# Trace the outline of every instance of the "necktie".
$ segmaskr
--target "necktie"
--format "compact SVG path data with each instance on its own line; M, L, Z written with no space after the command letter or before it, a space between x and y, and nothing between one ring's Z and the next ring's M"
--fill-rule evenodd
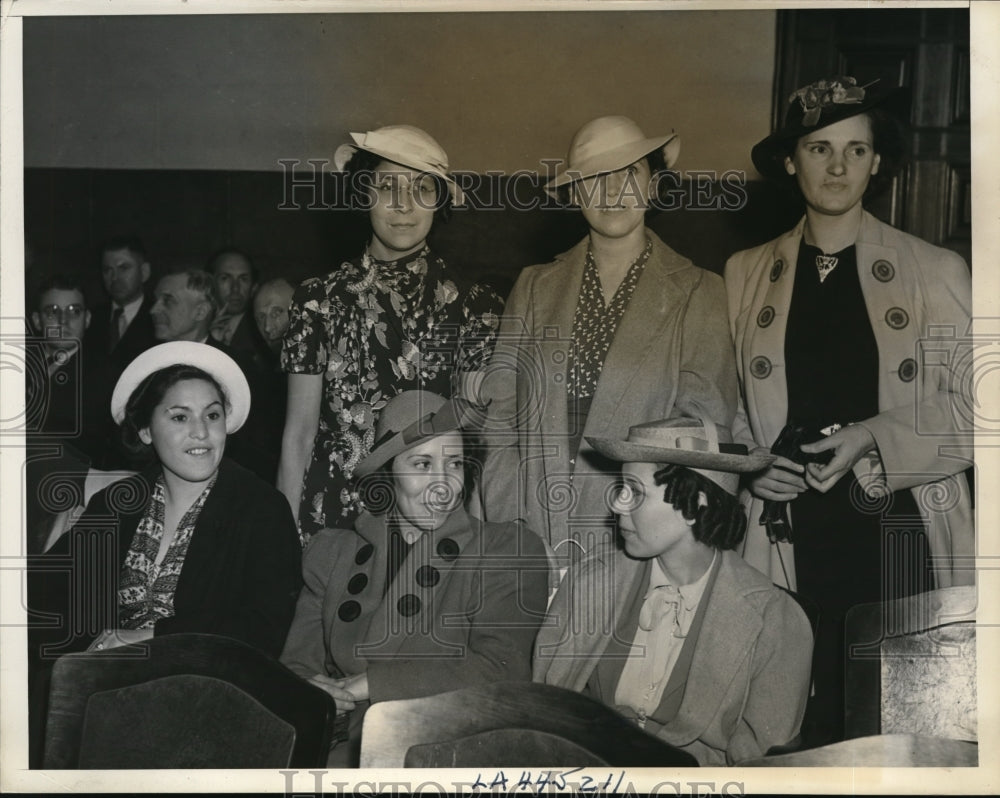
M120 306L115 306L112 313L109 338L109 352L112 352L120 341L122 332L121 326L123 315L123 310Z

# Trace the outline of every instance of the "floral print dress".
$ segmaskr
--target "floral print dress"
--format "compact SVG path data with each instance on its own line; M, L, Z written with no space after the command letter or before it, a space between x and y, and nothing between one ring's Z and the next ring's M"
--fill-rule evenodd
M349 528L360 512L359 498L352 485L353 469L372 449L378 415L392 397L406 390L422 389L450 397L459 372L475 371L488 360L494 346L503 300L490 288L479 283L461 287L457 276L426 247L397 261L381 262L366 253L323 278L309 278L296 289L290 310L291 321L283 341L282 368L289 374L323 374L323 394L318 431L304 479L298 524L303 543L322 528Z

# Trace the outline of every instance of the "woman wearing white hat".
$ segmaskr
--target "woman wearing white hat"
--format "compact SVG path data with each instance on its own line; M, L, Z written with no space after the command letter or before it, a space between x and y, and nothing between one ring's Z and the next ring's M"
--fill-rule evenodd
M448 173L448 156L432 137L414 126L398 125L351 135L354 142L337 148L334 163L344 173L351 209L363 211L372 228L371 240L360 257L343 263L324 278L306 280L295 293L282 349L282 366L289 375L288 405L277 484L294 510L303 540L324 527L349 527L360 511L359 499L350 482L355 468L373 446L376 420L390 398L407 389L426 389L448 396L461 389L464 376L476 370L491 351L503 301L488 287L467 282L427 248L427 237L437 216L447 214L449 204L461 204L462 193Z
M460 425L468 415L466 402L422 391L406 391L391 399L379 418L377 444L354 471L367 508L351 529L325 530L312 537L303 559L304 585L281 659L290 668L334 696L341 711L351 711L348 739L333 747L328 766L357 766L363 713L371 702L431 695L463 687L529 679L532 644L547 601L548 562L542 542L521 524L486 524L467 513L462 505L472 482Z
M64 628L39 630L48 641L57 644L49 655L85 648L106 649L170 633L201 632L235 637L277 656L287 633L301 581L299 542L287 503L278 491L224 456L227 436L239 429L247 418L251 400L249 386L239 366L217 348L194 342L169 342L145 351L126 368L114 388L110 409L128 447L155 455L155 466L96 493L76 525L50 551L48 556L71 555L73 575L40 573L32 597L32 609L54 608L68 625Z
M673 419L632 426L626 439L590 438L593 447L621 466L621 482L614 500L622 546L607 540L574 566L562 582L536 641L534 680L586 693L618 710L647 731L693 754L701 765L730 765L765 754L770 747L792 743L800 728L809 689L812 637L808 619L795 601L733 552L746 530L746 518L737 497L740 472L759 471L775 459L771 454L748 454L746 446L733 445L727 429L705 420Z
M704 415L728 426L734 418L737 394L734 355L725 322L725 296L721 279L672 251L644 223L660 173L674 165L680 146L676 134L647 138L630 118L612 116L595 119L582 127L571 142L566 167L551 181L550 190L566 190L589 224L589 236L551 263L524 269L509 298L495 353L485 376L482 395L490 400L485 434L489 448L484 479L485 511L490 520L522 518L557 550L568 538L589 549L592 537L606 535L611 517L605 494L616 475L616 467L582 442L583 435L622 436L633 423L683 412Z
M962 430L962 415L972 416L967 374L963 376L960 340L970 330L971 274L960 256L890 227L864 210L864 200L892 182L905 148L898 122L908 109L906 90L858 85L854 78L839 76L808 85L791 95L784 124L752 149L753 162L764 176L799 193L804 202L804 216L794 229L767 244L734 254L726 265L726 288L746 411L734 431L746 444L772 448L788 424L792 447L776 446L783 457L749 483L754 497L744 555L751 564L819 604L821 617L816 646L815 694L803 732L813 743L830 742L843 736L844 620L849 607L973 581L974 538L971 499L964 471L972 457L972 430Z

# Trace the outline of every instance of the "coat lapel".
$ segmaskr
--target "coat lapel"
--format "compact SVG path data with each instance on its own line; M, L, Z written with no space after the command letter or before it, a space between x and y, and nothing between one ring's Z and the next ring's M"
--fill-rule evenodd
M759 417L757 421L766 440L774 441L786 422L788 413L787 382L784 345L790 304L795 280L796 266L804 222L804 217L796 227L776 242L771 264L764 264L766 277L751 307L751 313L746 322L750 332L745 336L741 360L745 364L744 383L748 406L752 408L768 407L766 417Z
M652 252L621 320L606 357L585 428L586 434L596 436L606 435L620 407L628 404L627 397L634 375L641 372L646 359L652 355L654 347L662 348L664 340L669 340L670 346L679 352L681 342L677 336L665 337L661 331L672 323L675 316L686 304L686 296L679 302L678 297L688 291L671 275L689 263L664 245L651 231L646 232L652 243ZM677 386L675 381L672 385L663 387L675 394ZM664 360L672 356L665 352L656 352ZM672 357L676 363L680 359L678 353ZM584 439L580 446L590 448ZM665 406L674 406L672 398Z
M761 617L746 602L744 594L748 587L733 566L733 558L740 557L734 551L721 552L723 559L705 610L703 629L709 633L701 637L693 653L684 695L675 720L664 729L662 736L674 745L686 745L699 738L717 714L720 702L728 692L729 685L744 668L745 661L753 655L754 646L762 628Z

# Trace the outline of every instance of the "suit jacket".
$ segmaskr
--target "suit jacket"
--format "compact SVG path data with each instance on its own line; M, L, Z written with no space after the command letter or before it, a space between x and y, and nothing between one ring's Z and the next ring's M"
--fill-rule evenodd
M587 238L549 264L524 269L508 300L497 343L482 385L481 398L490 401L483 435L488 448L483 479L486 517L492 521L522 518L556 549L568 538L588 549L610 529L606 493L619 474L618 464L605 461L583 440L574 465L567 441L569 426L566 384L567 355L572 342L573 322L582 281L588 242ZM697 267L665 245L651 230L652 252L610 346L584 429L584 435L625 439L630 426L676 415L703 415L729 427L733 422L737 401L734 354L725 319L725 296L721 278Z
M242 354L250 360L256 368L263 371L270 368L273 360L273 356L258 329L254 319L252 309L248 308L244 313L234 332L229 344L232 349Z
M281 494L232 461L223 458L215 484L198 517L175 592L173 617L156 622L155 635L185 632L200 632L236 637L277 657L288 631L301 581L301 549L289 506ZM37 629L39 642L54 644L58 654L84 649L103 629L117 626L117 579L138 526L145 513L160 466L113 484L93 497L79 521L50 551L32 561L33 582L29 582L29 606L33 611L52 611L62 619L57 628Z
M157 343L154 334L150 310L154 301L147 295L143 300L138 312L107 359L110 363L113 376L112 386L126 366L137 356ZM111 303L103 303L92 311L90 325L84 337L84 348L103 359L110 349L110 324L112 309Z
M371 701L418 697L501 680L529 680L532 644L546 605L548 563L542 543L533 533L517 524L484 524L458 509L436 531L422 535L413 546L386 592L386 573L389 531L385 517L362 513L353 530L324 530L311 539L303 558L304 585L281 659L289 668L307 678L317 674L341 676L367 671Z
M249 353L219 341L209 335L205 343L225 353L238 364L246 378L251 391L251 404L248 416L242 428L228 437L227 450L230 457L269 484L275 485L284 423L286 384L282 375L258 367Z
M657 731L657 736L695 756L701 765L729 765L764 754L772 745L786 744L798 734L809 691L813 637L807 617L795 601L732 551L724 551L710 591L703 595L704 615L676 716ZM552 603L536 642L533 680L582 692L609 644L611 630L617 627L622 613L628 610L627 595L645 572L645 561L631 559L612 544L603 544L570 569Z
M912 489L925 518L939 587L974 582L971 559L975 552L971 497L962 471L972 463L972 400L969 395L971 291L970 271L960 256L891 227L864 212L855 248L860 281L879 354L879 414L862 422L876 440L877 454L861 459L854 469L860 484L874 494L880 489ZM733 434L748 445L771 446L787 419L784 341L804 218L793 230L761 246L734 254L727 263L725 277L731 328L736 351L743 400ZM778 581L782 576L775 546L770 545L763 527L756 523L761 511L761 501L751 502L744 555L748 561ZM786 544L782 544L786 569L793 561ZM794 527L794 503L789 516Z

